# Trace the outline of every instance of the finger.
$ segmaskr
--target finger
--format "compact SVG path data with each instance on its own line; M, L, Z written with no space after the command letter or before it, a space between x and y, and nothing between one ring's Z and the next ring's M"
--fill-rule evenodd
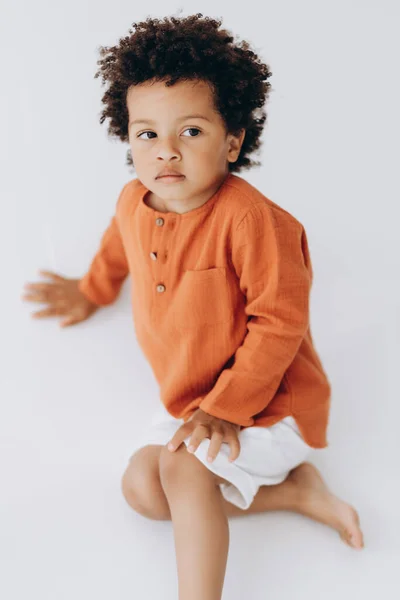
M36 318L41 318L49 316L56 316L59 314L58 309L52 307L50 308L44 309L35 313L32 313L31 317Z
M39 273L47 277L56 281L62 282L65 281L65 278L53 272L45 270L39 270Z
M59 314L63 314L67 308L67 304L64 299L52 294L45 294L42 292L40 293L36 293L24 294L21 298L22 300L36 303L47 304L49 308L54 308L60 310Z
M32 293L28 294L25 294L21 296L21 299L33 302L41 303L45 303L45 300L42 294L39 294Z
M44 303L48 303L53 296L52 294L47 294L43 292L39 292L31 291L33 292L25 293L22 297L22 299L27 300L34 302Z
M52 283L28 283L24 285L24 289L30 290L41 291L53 290L54 289L56 284Z
M64 328L65 327L73 325L78 323L82 320L75 317L68 317L68 318L60 322L60 327Z
M193 453L196 451L202 440L210 437L210 431L209 427L205 424L200 423L196 425L187 447L188 452Z
M168 449L172 452L176 450L184 440L189 435L193 428L193 423L187 422L180 426L180 427L175 433L168 444Z
M214 431L212 434L211 439L209 446L207 457L208 462L212 462L216 457L219 452L224 438L224 434L222 432L218 431Z
M231 450L230 456L229 457L229 461L232 462L237 459L240 453L241 445L236 432L232 432L232 433L229 437L228 443L229 443Z

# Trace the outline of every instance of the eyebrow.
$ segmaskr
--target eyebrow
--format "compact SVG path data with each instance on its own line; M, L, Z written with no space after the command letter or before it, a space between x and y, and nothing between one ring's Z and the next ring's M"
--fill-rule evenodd
M193 114L191 115L187 115L182 117L177 120L180 121L197 118L198 119L202 119L210 122L212 121L203 115L199 114ZM157 122L156 121L149 119L136 119L130 122L129 121L129 126L133 125L134 124L143 123L154 124Z

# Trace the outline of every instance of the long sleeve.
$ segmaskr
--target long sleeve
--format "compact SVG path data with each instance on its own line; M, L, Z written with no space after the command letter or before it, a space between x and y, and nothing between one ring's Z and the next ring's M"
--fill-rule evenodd
M240 282L240 288L246 298L247 332L242 343L235 353L232 366L221 371L213 388L203 399L199 406L203 411L216 417L244 426L251 426L254 422L253 416L262 411L272 400L287 369L293 360L309 327L309 301L313 275L305 229L293 216L278 207L260 201L249 209L238 225L232 236L232 262Z
M88 299L98 305L107 305L112 303L117 297L124 281L129 272L128 264L123 244L115 214L101 239L100 246L90 265L88 272L81 279L79 283L79 289ZM126 185L121 192L118 199L117 206L126 187Z

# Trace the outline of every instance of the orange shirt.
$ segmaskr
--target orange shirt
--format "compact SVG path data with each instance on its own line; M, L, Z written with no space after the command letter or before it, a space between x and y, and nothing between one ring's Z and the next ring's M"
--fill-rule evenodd
M256 426L268 427L290 414L294 417L306 442L316 448L326 448L331 386L313 344L310 328L309 302L313 274L306 234L303 226L296 218L273 202L243 178L230 172L219 188L205 204L186 213L160 212L145 203L144 198L149 191L138 178L129 181L120 192L115 213L101 240L99 249L79 286L82 293L98 305L107 305L115 300L127 275L131 273L131 294L135 334L159 384L161 400L170 414L185 421L199 408L211 415L245 427Z

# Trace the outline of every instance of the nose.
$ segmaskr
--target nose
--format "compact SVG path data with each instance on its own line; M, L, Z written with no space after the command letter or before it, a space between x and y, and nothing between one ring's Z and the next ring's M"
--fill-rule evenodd
M180 159L180 153L176 146L170 138L166 138L163 140L160 139L157 145L157 158L161 158L166 161L168 161L175 157Z

